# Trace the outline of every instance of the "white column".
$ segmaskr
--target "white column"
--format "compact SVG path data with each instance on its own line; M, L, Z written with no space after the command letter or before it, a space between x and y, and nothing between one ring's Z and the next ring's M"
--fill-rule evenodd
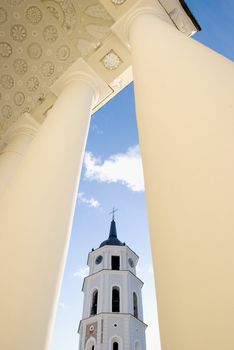
M0 211L1 233L0 243L1 251L0 257L1 295L0 299L1 323L0 327L2 334L0 338L0 348L10 350L40 350L49 349L50 337L65 260L68 246L73 214L77 195L77 189L90 119L91 108L98 102L101 90L105 85L83 61L79 60L74 69L74 73L70 72L57 83L54 90L61 90L59 97L18 168L13 181L5 192L0 202Z
M234 76L233 63L191 39L186 37L170 25L159 19L153 8L142 8L131 14L119 25L127 30L131 49L139 135L143 162L149 219L157 289L160 329L163 350L206 350L233 349L234 296L234 204L234 121Z
M7 132L4 138L6 145L0 154L0 194L4 191L7 185L13 176L15 172L18 165L28 149L31 142L35 136L39 128L39 124L31 117L29 113L25 113L20 120L15 123Z

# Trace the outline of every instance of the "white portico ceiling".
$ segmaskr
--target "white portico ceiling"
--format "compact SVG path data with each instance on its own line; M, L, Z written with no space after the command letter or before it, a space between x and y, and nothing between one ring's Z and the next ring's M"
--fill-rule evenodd
M50 90L50 86L80 57L84 58L90 65L110 86L113 91L113 95L126 86L132 80L130 70L131 64L129 51L116 35L111 30L112 25L133 6L138 2L135 0L1 0L0 5L0 62L1 66L0 79L0 138L11 125L25 112L31 112L37 121L42 119L41 115L52 105L54 97ZM166 7L170 6L171 18L180 21L180 17L183 10L178 0L161 0L160 3L165 2Z
M43 101L49 92L50 85L80 56L87 57L100 46L103 41L110 33L110 27L114 22L102 5L95 0L82 0L78 1L64 0L7 0L0 3L0 62L1 66L0 83L0 109L1 113L0 126L0 133L4 132L25 111L30 111Z

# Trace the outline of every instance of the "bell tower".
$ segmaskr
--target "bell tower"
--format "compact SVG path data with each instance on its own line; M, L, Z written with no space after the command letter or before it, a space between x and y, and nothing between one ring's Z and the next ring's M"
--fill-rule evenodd
M143 321L142 295L141 290L143 283L136 275L136 267L138 260L136 253L118 239L114 214L110 226L110 231L108 239L102 242L98 248L90 252L88 256L89 275L84 280L82 291L84 292L83 316L79 326L80 341L79 350L146 350L145 331L147 326Z

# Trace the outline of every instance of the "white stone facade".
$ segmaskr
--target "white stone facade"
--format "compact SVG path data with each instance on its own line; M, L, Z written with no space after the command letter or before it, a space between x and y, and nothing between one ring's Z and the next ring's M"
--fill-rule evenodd
M84 279L83 288L84 295L83 314L79 327L80 341L80 345L79 350L146 350L145 333L146 325L143 321L143 313L141 289L144 283L136 276L136 266L138 261L138 257L127 245L108 245L108 244L90 252L88 257L89 275ZM117 293L117 300L115 293Z

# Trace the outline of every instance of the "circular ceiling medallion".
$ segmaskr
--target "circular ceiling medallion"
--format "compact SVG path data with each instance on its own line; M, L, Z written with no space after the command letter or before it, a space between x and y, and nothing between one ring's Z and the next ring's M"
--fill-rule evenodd
M39 86L39 79L35 76L30 77L27 81L26 84L26 85L28 89L28 90L32 92L37 90Z
M42 49L40 45L38 43L34 42L32 43L28 46L27 51L28 54L31 59L35 59L35 60L40 58L42 54Z
M6 89L11 89L14 85L14 80L12 76L8 74L5 74L1 76L0 81L1 86Z
M49 76L53 75L55 68L53 63L49 61L47 61L43 63L41 67L41 71L42 75L46 77L51 77Z
M13 112L12 107L9 105L4 105L1 110L3 118L8 119L12 116Z
M7 42L0 42L0 56L1 56L5 58L9 57L10 55L11 57L12 52L12 48L10 44Z
M52 25L49 25L44 28L43 33L44 40L51 43L56 41L58 37L57 27L56 29L56 27Z
M68 59L70 55L70 50L69 46L65 45L60 46L57 50L57 58L62 61L64 61Z
M109 70L113 70L118 68L122 61L121 60L119 56L112 50L104 56L102 60L104 67Z
M20 106L24 103L25 99L25 94L24 96L23 92L16 92L14 96L14 103L18 106Z
M61 26L63 26L65 19L65 13L64 13L62 8L60 4L55 2L51 0L43 0L44 3L46 7L54 18L58 21Z
M13 68L16 74L22 75L26 73L28 69L28 67L27 62L23 59L16 59L13 63Z
M13 38L13 40L20 42L24 41L27 37L27 31L25 27L22 25L20 24L16 24L12 26L11 29L10 33L12 38Z
M28 22L32 24L37 24L41 21L42 17L42 13L40 9L39 8L35 6L33 6L29 7L26 11L25 16Z

